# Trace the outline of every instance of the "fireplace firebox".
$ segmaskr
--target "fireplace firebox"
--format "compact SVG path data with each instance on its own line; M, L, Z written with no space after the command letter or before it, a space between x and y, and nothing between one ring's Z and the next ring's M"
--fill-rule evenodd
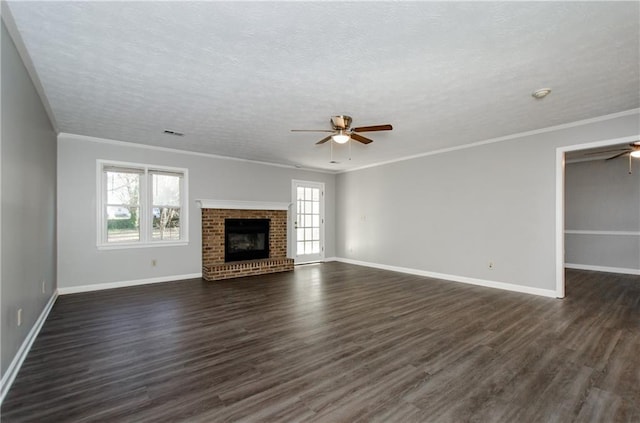
M225 262L249 260L269 258L269 235L270 219L225 219Z

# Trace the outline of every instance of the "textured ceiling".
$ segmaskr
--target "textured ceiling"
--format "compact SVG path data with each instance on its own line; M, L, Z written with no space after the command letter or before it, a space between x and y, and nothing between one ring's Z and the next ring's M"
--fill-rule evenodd
M345 3L243 2L8 2L9 9L38 76L60 131L132 142L305 167L341 170L640 107L639 2L477 2ZM350 162L346 146L333 149L337 164L330 164L330 144L314 145L324 134L289 132L293 128L329 129L330 115L351 114L354 126L391 123L395 130L369 134L376 142L366 146L354 143ZM534 100L529 94L540 87L552 87L553 93L543 100ZM183 138L163 135L164 128L186 133Z

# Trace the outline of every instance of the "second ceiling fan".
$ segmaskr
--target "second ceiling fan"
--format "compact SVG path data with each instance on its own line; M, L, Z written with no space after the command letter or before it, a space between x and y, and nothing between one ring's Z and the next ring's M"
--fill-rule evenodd
M359 134L360 133L364 132L387 131L393 129L392 125L388 124L351 128L352 117L344 115L339 115L337 116L332 116L330 121L333 128L332 130L319 130L297 129L292 129L291 132L326 132L332 133L315 144L322 144L332 139L337 143L343 144L352 139L366 145L374 141Z

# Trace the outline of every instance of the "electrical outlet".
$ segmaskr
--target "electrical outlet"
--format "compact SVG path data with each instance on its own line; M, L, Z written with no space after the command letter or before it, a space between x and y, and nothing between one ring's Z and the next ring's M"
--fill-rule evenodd
M494 268L494 264L493 262L489 262L488 267L489 269L493 269Z
M156 259L152 259L151 263L152 267L156 267L157 264L157 260Z
M17 325L18 327L21 326L22 322L22 308L19 308L17 311Z

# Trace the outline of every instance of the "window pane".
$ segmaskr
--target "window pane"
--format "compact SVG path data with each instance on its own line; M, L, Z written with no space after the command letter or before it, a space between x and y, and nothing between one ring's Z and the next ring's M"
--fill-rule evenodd
M297 242L297 254L300 255L304 254L305 249L304 248L304 242Z
M173 206L180 207L180 182L181 178L177 176L164 175L160 174L153 174L152 187L153 185L153 204L156 205Z
M305 227L311 227L312 225L312 216L310 215L305 215Z
M312 239L312 229L308 228L310 229L305 229L305 241L308 241Z
M313 236L312 240L319 240L319 232L320 234L319 228L313 228L312 232Z
M181 240L180 221L180 208L172 207L153 207L152 214L153 227L152 230L152 240Z
M320 246L319 241L314 241L310 244L312 244L312 253L315 254L319 253L320 251Z
M313 225L309 225L309 226L318 227L320 226L320 219L319 215L313 215Z
M107 204L117 204L134 206L139 204L140 174L120 172L113 172L110 171L106 172L107 184Z
M319 201L320 194L320 190L318 189L313 189L312 196L312 200L315 201Z
M297 187L297 199L299 200L303 200L304 198L304 187Z
M305 254L311 254L312 252L312 247L311 242L305 242Z
M314 214L319 214L320 212L320 203L316 201L315 201L311 204L313 205L312 212Z
M304 238L304 229L302 228L298 228L297 231L297 240L298 240L302 241Z
M304 212L308 214L311 214L312 210L311 202L307 201L305 201L305 210Z
M312 198L312 188L305 188L305 200L311 200Z
M106 206L107 224L107 242L136 242L140 240L139 216L138 217L139 207L123 206Z

